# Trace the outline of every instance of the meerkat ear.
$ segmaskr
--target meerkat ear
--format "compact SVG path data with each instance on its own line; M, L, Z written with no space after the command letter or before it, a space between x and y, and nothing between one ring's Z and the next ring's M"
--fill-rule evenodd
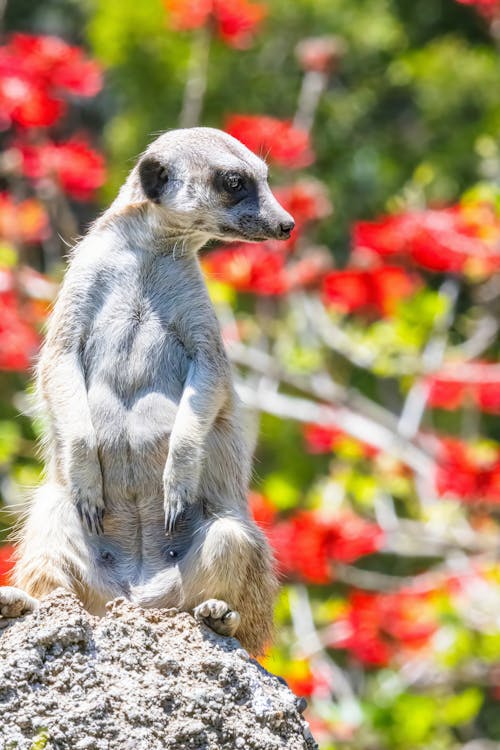
M152 201L159 204L161 193L168 180L168 173L167 168L154 157L144 157L139 164L139 174L142 187L147 198Z

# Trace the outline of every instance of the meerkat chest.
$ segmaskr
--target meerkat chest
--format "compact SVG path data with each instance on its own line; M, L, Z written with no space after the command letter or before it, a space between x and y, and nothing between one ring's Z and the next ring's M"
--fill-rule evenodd
M206 293L195 274L189 273L189 268L168 258L147 262L140 262L130 253L114 270L114 282L104 296L91 321L83 352L84 368L90 381L97 378L120 383L123 390L168 382L182 384L185 379L192 355L189 344L192 321L199 318L207 320L207 336L214 335L209 325L212 317L208 314Z
M103 294L90 321L82 349L82 361L87 387L89 407L101 454L101 460L109 485L116 489L125 486L143 486L149 482L156 482L162 471L168 450L168 440L193 358L196 354L192 326L201 326L206 339L221 337L201 278L187 264L177 263L173 266L167 259L147 264L137 262L135 257L126 257L112 267L113 281Z

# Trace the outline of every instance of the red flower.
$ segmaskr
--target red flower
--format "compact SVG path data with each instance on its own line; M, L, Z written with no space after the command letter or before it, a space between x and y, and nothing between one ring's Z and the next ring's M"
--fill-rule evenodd
M313 284L323 275L325 268L325 260L322 253L312 254L287 267L285 254L275 249L273 243L242 243L213 251L205 257L203 265L208 275L229 284L239 291L263 295L283 295L296 288L301 288Z
M316 685L316 681L312 673L309 669L305 674L301 674L297 676L293 674L293 670L291 673L287 674L286 681L289 688L295 695L303 697L310 697L314 692Z
M334 271L329 272L323 281L323 297L325 304L331 307L335 307L345 313L352 312L370 307L371 292L368 280L368 275L366 271L354 269L348 270Z
M412 212L384 218L376 222L359 222L354 226L353 237L355 253L368 251L383 257L406 256L421 266L432 271L470 274L484 276L500 270L500 223L493 208L487 204L463 204L447 209Z
M233 115L226 120L225 130L246 145L249 149L283 167L288 168L298 168L307 166L313 162L314 158L308 133L303 130L296 128L288 121L284 121L270 116L248 115Z
M10 573L14 565L14 556L15 550L12 545L0 546L0 586L5 586L10 584Z
M25 127L35 127L50 126L60 118L66 109L64 103L50 95L33 80L12 70L8 72L0 62L0 128L8 128L13 122Z
M379 549L383 541L383 531L375 524L369 523L352 513L345 511L334 518L325 518L315 511L301 511L290 519L277 524L266 532L275 551L279 568L283 574L317 584L325 584L333 580L333 561L351 562L365 555L371 554Z
M494 413L500 413L500 365L492 363L476 361L474 362L458 362L443 368L440 372L428 377L427 381L429 386L428 403L431 407L446 409L455 409L469 402L482 411Z
M424 647L437 628L437 623L431 610L426 606L428 595L402 591L392 594L384 594L355 591L349 595L349 607L346 616L336 622L333 631L342 634L333 637L332 647L348 649L357 660L368 666L386 666L395 658L402 649L412 649Z
M257 524L265 528L271 525L274 521L277 515L277 511L274 505L267 497L255 492L250 492L249 497L249 504L252 515Z
M330 201L324 184L319 181L312 179L305 179L298 181L292 185L279 188L275 190L275 196L280 203L294 218L296 226L296 230L309 222L325 218L332 213L332 205Z
M25 307L21 305L15 294L13 287L13 274L9 271L0 269L0 370L25 371L30 367L39 345L39 338L33 327L29 306Z
M390 257L404 253L414 230L414 214L402 214L400 215L384 217L378 221L368 222L356 222L353 227L353 244L355 252L361 250L368 250L383 257Z
M477 502L500 503L500 447L484 446L475 446L455 438L439 438L437 453L438 465L436 480L438 491L441 495L455 497L467 502Z
M347 435L343 430L333 427L326 427L321 425L311 424L304 427L304 436L308 452L314 454L330 453L342 447L342 443L346 441L354 441L359 447L361 452L364 457L372 457L378 453L377 449L369 445Z
M18 145L22 161L22 171L29 178L36 180L51 176L57 179L64 191L73 198L81 200L88 200L94 191L102 185L105 179L105 167L102 155L90 147L88 143L82 138L75 137L66 142L57 144L50 142L39 145Z
M258 294L271 295L282 294L287 291L284 276L285 259L284 254L268 249L264 243L258 244L239 244L213 251L204 260L204 267L210 275L229 284L239 291L250 291Z
M4 127L8 127L13 122L26 127L43 126L50 126L60 118L65 110L65 104L60 97L60 93L71 93L83 96L92 96L100 90L102 83L100 68L95 62L86 58L81 49L70 45L57 37L14 34L6 45L0 46L0 103Z
M13 35L5 48L7 54L23 61L23 69L50 88L61 89L74 94L87 97L93 96L99 92L102 87L102 76L100 67L95 61L88 59L79 47L70 45L60 38L53 36L38 36L18 33Z
M12 242L31 243L36 243L47 237L49 228L47 215L42 205L35 199L29 199L16 203L8 193L0 193L0 236Z
M267 12L264 5L255 3L248 0L164 0L166 8L170 14L171 26L178 30L191 30L213 23L223 41L230 46L237 48L245 48L249 46L255 33Z
M342 430L332 427L328 427L312 424L304 427L304 436L308 452L314 454L330 453L334 448L339 438L345 435Z
M398 302L414 293L418 285L416 279L400 267L387 266L369 270L359 269L347 269L328 273L323 282L323 297L326 305L336 308L342 312L349 313L360 311L372 312L383 316L390 315L395 312Z

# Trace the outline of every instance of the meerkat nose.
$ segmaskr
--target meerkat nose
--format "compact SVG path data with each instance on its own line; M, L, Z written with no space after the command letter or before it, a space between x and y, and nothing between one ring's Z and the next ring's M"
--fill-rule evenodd
M291 232L295 226L295 222L291 220L292 221L283 222L279 224L278 234L280 238L288 238Z

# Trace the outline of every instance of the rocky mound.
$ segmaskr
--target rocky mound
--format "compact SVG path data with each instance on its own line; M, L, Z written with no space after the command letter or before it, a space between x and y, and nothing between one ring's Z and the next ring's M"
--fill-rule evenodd
M236 748L311 750L318 747L299 711L301 704L287 687L252 660L235 639L218 636L187 614L169 610L142 610L122 600L113 601L103 619L88 615L74 596L58 590L43 600L38 611L19 620L0 633L0 750L159 750L167 749L232 750Z

